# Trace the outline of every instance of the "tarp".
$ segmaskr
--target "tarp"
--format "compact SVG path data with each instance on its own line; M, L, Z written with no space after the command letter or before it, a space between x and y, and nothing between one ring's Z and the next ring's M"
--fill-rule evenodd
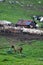
M26 20L22 20L24 21L20 21L16 24L19 25L30 25L32 21Z
M30 25L31 23L32 22L27 22L29 21L25 22L26 25Z

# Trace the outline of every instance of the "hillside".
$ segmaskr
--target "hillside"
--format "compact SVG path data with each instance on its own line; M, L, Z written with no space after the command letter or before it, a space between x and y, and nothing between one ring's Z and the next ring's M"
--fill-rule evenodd
M25 43L27 42L23 42L17 41L17 42L13 40L15 39L10 39L10 42L6 37L0 36L0 65L43 65L43 41L38 41L40 40L36 41L38 40L33 40L29 42ZM9 49L12 43L13 44L16 46L22 46L23 50L22 54L18 53L15 53L15 52L12 54L7 53L7 52ZM30 42L31 42L31 43L30 44Z
M38 35L34 35L34 36L29 34L29 35L28 37L27 33L26 36L25 33L23 37L23 34L21 34L17 36L18 35L12 36L9 37L9 35L5 35L5 36L0 34L0 65L43 65L43 36L41 35L40 34L38 38ZM42 15L43 17L43 0L4 0L4 2L1 2L1 0L0 1L0 20L7 20L12 22L15 23L19 20L17 19L27 19L25 20L29 19L33 19L31 17L34 15ZM23 49L22 53L18 53L18 50L16 53L13 49L13 53L8 53L8 52L12 45L14 45L16 48L21 46ZM43 27L43 24L38 22L39 21L37 21L39 25L42 25ZM27 42L26 39L27 38L28 38L29 37L29 38ZM39 38L40 36L40 40ZM31 41L30 39L31 37ZM19 38L19 42L18 40ZM24 38L25 37L25 40Z
M18 21L18 19L22 19L20 18L25 19L31 19L31 16L36 15L43 15L43 0L39 1L40 0L5 0L5 2L0 2L0 20L8 20L14 22L14 23Z

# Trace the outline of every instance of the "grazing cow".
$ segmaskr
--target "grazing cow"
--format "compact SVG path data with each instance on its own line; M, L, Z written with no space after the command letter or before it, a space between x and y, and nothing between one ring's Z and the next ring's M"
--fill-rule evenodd
M12 47L14 50L14 52L17 52L22 53L23 48L21 47L16 48L16 47L12 45Z
M38 20L41 22L43 22L43 16L34 16L32 17L33 21Z
M40 20L40 16L33 16L32 19L35 20Z

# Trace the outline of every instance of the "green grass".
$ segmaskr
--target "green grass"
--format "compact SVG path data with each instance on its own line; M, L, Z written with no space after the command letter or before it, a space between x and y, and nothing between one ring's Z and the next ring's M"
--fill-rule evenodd
M26 8L25 5L29 4L33 4L31 3L35 4L35 7L37 7L40 5L37 3L37 0L33 1L35 0L30 1L32 0L21 0L23 1L19 0L17 1L21 2L19 3L24 2L24 6L24 7L22 7L18 4L10 4L9 5L8 0L7 0L3 3L2 1L0 4L0 20L7 20L12 22L15 23L19 20L18 19L22 18L23 19L31 19L31 17L29 16L36 15L43 15L43 11L37 10L32 9L34 10L31 9L27 9L27 6ZM41 2L40 6L43 6L43 5L43 0L41 0L42 4ZM39 8L35 8L37 9ZM16 0L14 0L14 1L15 1ZM40 0L38 0L38 1L39 1Z
M7 37L4 37L4 36L0 36L0 48L2 48L2 49L0 49L0 65L43 65L43 41L42 41L41 40L39 41L39 40L34 40L31 42L31 44L29 44L29 42L26 43L26 42L21 42L19 41L19 42L13 42L14 39L11 39L11 41L8 41ZM23 47L23 51L22 54L20 55L20 53L13 53L13 54L8 54L7 51L10 49L5 47L10 47L11 46L11 42L13 44L13 43L16 43L14 44L15 46L20 46L21 45ZM6 61L4 61L6 59ZM12 42L11 41L12 41Z
M7 38L2 36L0 39L0 40L4 40L0 42L0 47L2 47L2 49L0 49L0 65L43 65L43 41L39 41L35 40L32 41L30 45L28 41L28 43L19 42L15 44L17 46L22 45L22 48L23 46L23 50L22 54L18 53L15 53L15 52L12 54L8 54L7 52L9 48L3 48L6 47L10 47L10 43L11 45L10 41L9 44L7 39L5 39ZM3 60L6 59L6 61ZM23 45L21 44L25 44Z
M0 49L0 65L43 65L43 41L38 41L38 40L33 41L32 44L30 44L28 42L27 43L23 43L23 42L16 42L16 44L18 47L19 45L25 44L22 46L23 47L23 54L20 55L19 53L9 54L7 52L8 51L8 48L5 48L5 47L10 47L11 46L11 43L14 43L10 41L10 43L6 37L0 36L0 48L2 48L2 49ZM43 0L41 0L41 4L38 4L38 2L39 0L18 0L21 3L21 2L24 2L24 7L21 7L19 4L10 4L8 3L9 0L6 0L6 2L3 3L3 2L0 2L0 20L7 20L13 22L13 23L16 23L18 21L18 19L22 18L22 19L26 19L27 20L27 19L31 19L31 16L33 16L33 15L43 15L43 10L40 11L40 10L38 10L38 8L39 6L43 6ZM33 9L33 10L29 9L27 7L25 7L27 4L32 4L33 3L35 5L36 10ZM8 59L5 62L4 59ZM40 25L40 23L38 23ZM12 41L14 41L14 39ZM16 1L16 0L13 0ZM42 23L41 24L42 25ZM15 42L14 42L15 43Z

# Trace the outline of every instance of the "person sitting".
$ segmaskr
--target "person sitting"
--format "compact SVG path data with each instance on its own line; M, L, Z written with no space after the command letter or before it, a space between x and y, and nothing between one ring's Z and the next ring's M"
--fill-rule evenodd
M9 49L7 53L12 54L14 51L14 46L12 45Z

